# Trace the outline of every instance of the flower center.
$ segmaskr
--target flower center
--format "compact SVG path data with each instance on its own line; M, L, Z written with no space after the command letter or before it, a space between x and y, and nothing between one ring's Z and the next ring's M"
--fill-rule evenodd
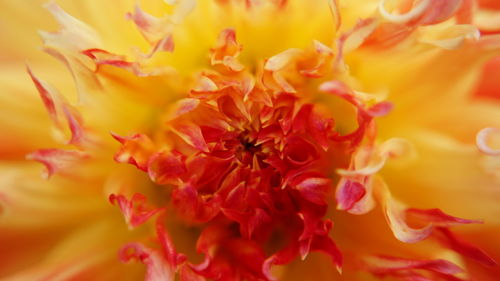
M214 278L217 273L226 276L243 276L245 280L271 279L269 269L271 265L288 263L298 256L305 258L310 251L323 251L330 255L337 266L341 265L341 254L328 234L333 223L325 217L330 199L332 186L329 176L336 167L337 155L333 148L337 147L332 119L320 115L313 104L308 103L298 94L279 87L292 87L276 74L266 73L262 69L259 74L242 71L233 56L232 64L226 65L228 54L223 60L214 60L221 72L208 72L202 74L197 84L189 93L187 98L180 100L167 111L165 127L158 130L155 141L142 141L127 150L125 142L117 158L125 154L129 162L148 172L153 181L172 191L168 201L185 224L201 229L197 243L197 251L206 255L205 265L192 268L199 274L208 278Z

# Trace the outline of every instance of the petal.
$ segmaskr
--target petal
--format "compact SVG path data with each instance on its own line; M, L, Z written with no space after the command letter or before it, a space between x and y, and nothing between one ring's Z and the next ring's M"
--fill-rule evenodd
M455 25L447 27L440 28L433 26L427 29L423 29L423 28L419 30L421 34L419 40L420 42L433 45L444 49L451 50L457 49L462 46L466 42L473 42L478 41L480 37L480 33L478 29L472 25Z
M482 223L481 221L464 219L448 215L439 209L422 209L410 208L406 210L407 214L427 223L431 223L436 226L448 227L459 224L465 224Z
M420 241L428 237L431 233L433 229L432 225L429 224L422 228L417 229L409 226L406 221L405 206L400 202L391 197L391 195L387 187L383 181L377 177L374 177L374 188L381 204L387 221L395 237L402 242L413 243Z
M113 205L117 204L123 214L128 225L130 229L134 228L146 222L150 218L162 210L161 208L153 208L146 206L146 202L147 198L143 195L139 193L135 193L129 201L126 197L122 195L118 195L112 194L109 196L109 200Z
M172 131L178 135L184 141L191 146L201 151L205 152L209 152L207 144L204 138L201 130L199 126L198 126L193 123L187 122L172 125Z
M46 166L46 171L42 173L42 177L47 179L51 177L54 173L67 173L73 167L81 162L81 161L89 158L89 155L83 152L75 150L53 149L42 149L27 155L27 159L37 161L41 163Z
M438 227L436 235L437 239L445 246L449 248L466 257L470 258L483 264L487 266L494 266L498 264L495 260L491 258L488 254L483 251L470 243L465 241L457 236L452 232L448 229L443 227Z
M342 210L350 210L354 205L354 204L358 202L365 196L366 192L365 187L361 183L354 181L343 179L339 182L336 193L337 205L337 209Z
M93 28L81 21L73 17L67 13L59 6L54 2L50 2L44 6L49 10L60 25L61 29L58 32L54 33L41 32L42 37L46 46L58 49L66 49L74 52L86 49L98 47L101 45L99 37Z
M244 66L240 63L236 59L243 47L236 41L236 35L234 29L225 29L220 33L215 47L211 49L211 64L214 65L222 64L228 69L232 71L238 72L243 70Z
M134 258L138 260L146 266L146 272L145 281L171 281L175 280L174 275L174 271L172 267L159 251L147 247L140 243L129 243L122 248L119 253L119 257L121 261L126 262Z
M377 274L385 275L383 274L391 275L391 273L396 273L399 271L403 271L417 269L430 271L447 275L453 275L462 272L462 269L450 262L445 260L440 259L432 260L423 260L409 259L397 257L389 256L373 256L366 259L371 271Z
M476 144L480 151L488 155L491 155L496 156L500 155L500 148L493 147L488 144L488 139L490 138L494 138L500 135L500 129L494 128L484 128L477 134L476 139Z
M128 163L134 165L138 168L144 171L148 171L148 165L149 159L154 152L155 146L151 140L146 135L140 134L136 134L131 136L123 137L113 133L111 133L112 137L114 138L122 144L119 151L114 155L114 160L119 163Z
M156 153L151 156L147 164L148 168L148 173L151 179L154 182L158 184L166 184L175 182L179 177L187 172L187 169L185 165L184 160L180 154L162 152L160 153Z
M86 139L85 132L79 112L68 104L58 92L57 90L43 80L41 80L34 75L29 66L27 66L27 71L36 87L54 125L60 130L62 130L62 122L63 118L66 119L71 135L68 144L79 146L81 146Z
M305 177L303 180L295 184L294 186L300 193L304 198L316 204L321 205L325 205L327 202L327 197L328 193L331 188L331 180L326 178L312 177Z

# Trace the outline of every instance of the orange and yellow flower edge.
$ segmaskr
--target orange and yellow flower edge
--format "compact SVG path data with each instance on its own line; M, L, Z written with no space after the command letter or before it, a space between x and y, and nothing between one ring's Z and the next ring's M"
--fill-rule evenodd
M500 279L500 97L500 4L490 0L140 0L99 1L95 0L25 1L1 0L0 89L0 280L65 280L228 281L315 280L492 281Z

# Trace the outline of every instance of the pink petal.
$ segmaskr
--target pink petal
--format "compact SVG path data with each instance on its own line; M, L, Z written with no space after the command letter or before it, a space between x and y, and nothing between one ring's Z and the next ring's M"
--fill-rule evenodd
M146 197L139 193L135 193L129 201L126 197L122 195L118 195L112 194L109 196L109 200L113 205L117 204L124 216L129 228L134 228L146 222L150 218L162 210L161 208L153 208L146 205Z
M439 209L420 209L410 208L406 210L406 213L422 221L427 223L431 223L436 226L440 226L447 227L459 224L463 224L482 223L481 221L464 219L456 217L451 216L445 213Z
M500 129L496 128L484 128L477 134L476 139L476 144L479 150L485 154L497 156L500 155L500 148L495 148L491 147L488 143L488 139L492 137L495 137L500 136Z
M75 150L53 149L42 149L27 155L27 159L37 161L42 163L46 167L46 171L41 175L46 179L50 178L54 174L60 172L65 172L78 163L85 159L89 157L86 153L79 151Z
M168 262L160 252L154 249L149 248L140 243L129 243L122 248L119 253L119 257L121 261L126 262L134 258L146 265L146 272L145 281L175 281L174 273L174 269L172 265Z
M350 210L354 205L357 202L363 198L366 193L365 187L360 183L355 181L347 180L341 180L338 185L336 194L337 204L337 209L342 210Z
M383 256L373 256L367 259L367 261L371 271L378 274L388 274L395 273L399 271L403 271L407 270L416 269L425 270L448 275L453 275L462 272L462 269L452 263L445 260L440 259L430 260L422 260L402 258L390 256Z

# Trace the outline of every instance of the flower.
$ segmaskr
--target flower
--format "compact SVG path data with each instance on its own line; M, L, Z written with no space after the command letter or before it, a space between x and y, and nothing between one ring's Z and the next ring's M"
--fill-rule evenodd
M2 182L0 186L2 265L0 275L7 280L376 280L388 277L394 280L495 280L499 273L500 244L496 241L500 228L498 134L500 129L498 81L500 45L498 18L500 7L492 1L454 0L389 1L219 0L144 0L134 4L130 1L66 1L44 4L60 27L53 26L46 12L24 2L3 1L4 27L2 94L2 146ZM40 31L44 52L36 51L35 28L57 31Z

